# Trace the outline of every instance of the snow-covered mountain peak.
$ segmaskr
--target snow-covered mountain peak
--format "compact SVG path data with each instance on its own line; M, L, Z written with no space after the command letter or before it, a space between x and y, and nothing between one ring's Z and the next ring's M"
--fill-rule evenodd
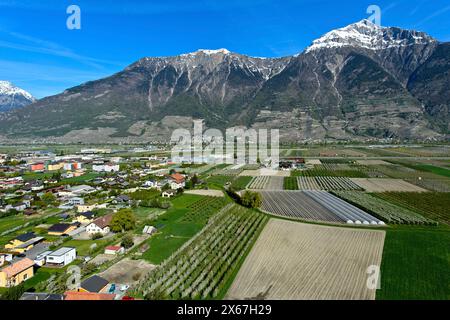
M35 101L34 97L26 91L13 85L10 81L4 81L0 80L0 111L8 111L12 109L25 106Z
M378 50L387 49L393 47L399 47L417 44L425 44L437 41L428 35L422 32L405 30L393 27L383 27L373 23L367 19L351 24L345 27L330 31L318 39L313 41L312 45L305 50L309 52L326 48L335 48L353 46L373 50Z

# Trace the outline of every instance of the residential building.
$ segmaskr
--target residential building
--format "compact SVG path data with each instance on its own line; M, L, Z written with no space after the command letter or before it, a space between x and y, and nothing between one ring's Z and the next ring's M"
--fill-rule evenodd
M13 251L12 250L24 245L24 244L33 239L37 237L36 236L34 232L29 232L22 234L13 239L9 241L9 243L5 245L5 249L9 250Z
M77 222L83 224L87 224L91 223L94 219L95 218L95 214L93 212L89 211L77 214L73 222Z
M13 262L6 266L0 269L0 287L11 287L16 286L29 279L34 276L34 261L28 258L24 258L16 262Z
M105 216L98 218L91 223L86 227L86 232L90 234L94 234L99 233L103 235L109 234L110 230L110 223L112 219L113 215L111 214L110 214Z
M47 166L47 170L50 171L58 171L62 169L64 165L64 163L60 163L56 162L57 163L49 163Z
M91 301L110 300L114 300L116 296L115 294L100 293L86 292L79 292L69 291L64 294L65 296L65 300L80 301Z
M118 172L120 171L120 167L119 164L107 163L105 164L93 164L92 169L93 171L98 172Z
M80 197L72 197L67 200L67 203L73 206L83 205L84 203L84 199Z
M163 192L162 193L162 197L165 198L170 198L175 195L177 191L175 190L167 190Z
M105 290L109 283L107 280L97 275L95 275L87 279L82 282L78 291L81 292L88 292L99 293Z
M46 265L63 267L69 264L76 259L76 249L71 247L63 247L59 249L50 253L45 257Z
M34 259L35 265L40 266L41 266L45 265L46 261L46 256L53 252L48 250L43 252L42 252L37 255L36 256Z
M37 172L41 172L45 171L45 164L41 162L37 162L39 163L34 163L30 164L30 171Z

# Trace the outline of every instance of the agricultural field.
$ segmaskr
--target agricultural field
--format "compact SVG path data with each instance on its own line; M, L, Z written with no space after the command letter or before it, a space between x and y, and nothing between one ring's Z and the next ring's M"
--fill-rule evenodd
M285 177L269 176L258 176L260 177L255 177L247 187L248 189L263 190L283 190L284 186L284 181Z
M387 230L381 266L381 289L377 291L376 300L450 300L450 273L449 269L450 261L450 230L447 226L435 227L397 227Z
M320 165L314 165L314 167L310 169L297 171L293 171L291 175L295 176L314 177L319 176L342 177L365 178L369 177L365 170L359 166L351 166L347 164L322 164Z
M388 192L395 191L414 192L418 193L423 192L428 191L424 189L407 182L401 179L376 178L367 178L369 179L361 178L350 178L353 182L368 192Z
M213 175L207 179L207 182L210 184L217 185L221 187L223 187L225 184L230 183L234 180L234 176L217 175Z
M406 178L404 180L420 187L431 191L442 192L450 192L450 179L410 179Z
M265 189L266 187L269 183L270 177L268 176L257 176L259 177L255 177L247 187L249 189Z
M141 296L178 299L216 299L224 296L241 262L265 225L268 219L265 215L256 212L236 205L228 205L210 220L205 228L193 239L169 257L134 288L134 295Z
M222 197L204 197L186 207L190 210L183 216L181 221L192 222L197 222L206 223L206 221L226 204L226 199Z
M285 177L284 180L284 189L287 190L298 190L299 188L296 177Z
M262 200L263 198L261 209L266 212L276 215L285 217L310 221L316 221L336 223L363 224L374 224L372 225L383 224L380 220L334 196L326 192L318 191L261 191Z
M333 193L346 201L351 203L359 207L390 224L403 224L436 225L437 222L430 219L428 219L417 213L396 205L363 192L335 191Z
M384 225L385 223L379 219L374 217L368 213L325 191L304 191L307 195L315 200L320 204L328 209L348 224L380 225Z
M320 176L316 177L297 177L298 181L299 190L364 190L360 186L354 183L350 178L344 177L327 177Z
M147 242L149 249L143 253L142 257L146 260L153 264L159 264L177 250L185 243L200 231L203 227L204 223L197 221L185 221L184 217L190 210L188 207L203 198L202 196L185 194L172 200L172 206L169 210L152 221L152 225L157 228L158 232L151 237Z
M402 192L390 192L386 193L379 193L375 194L376 197L418 213L430 219L436 220L445 224L450 225L450 198L449 193L433 192L420 193Z
M385 235L385 231L360 230L356 229L321 226L276 219L271 219L264 229L237 275L227 294L226 299L281 299L292 300L308 299L321 300L326 299L337 300L341 299L356 300L375 300L375 290L367 289L367 268L372 265L381 265L381 260Z
M244 176L239 176L232 182L231 186L234 190L239 191L246 189L246 188L250 183L253 179L252 177Z
M392 178L403 179L425 179L423 178L432 179L446 179L443 177L435 174L435 173L416 170L415 168L409 167L404 165L396 164L390 165L382 165L374 166L374 169L384 176Z

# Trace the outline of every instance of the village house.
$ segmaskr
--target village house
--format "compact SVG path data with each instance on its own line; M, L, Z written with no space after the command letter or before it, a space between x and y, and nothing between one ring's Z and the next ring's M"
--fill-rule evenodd
M63 267L69 264L75 260L76 258L76 249L71 247L63 247L59 249L50 253L45 256L45 261L46 265L51 266Z
M45 164L42 162L37 162L39 163L34 163L30 164L30 171L35 172L44 172L45 170Z
M86 227L86 232L89 234L95 234L99 233L103 235L103 236L109 233L110 231L110 223L112 219L113 216L114 215L111 214L98 218L91 223Z
M23 253L31 249L37 244L43 241L45 239L42 237L36 236L33 232L29 232L20 235L15 238L11 240L5 245L5 249L16 253Z
M88 292L97 293L104 292L109 283L107 280L97 275L95 275L87 279L82 282L78 291L81 292Z
M176 190L167 190L162 192L162 197L165 198L170 198L174 196L177 192Z
M112 202L113 204L130 205L132 201L131 200L129 196L125 195L118 195Z
M68 291L69 292L65 292L65 300L72 301L94 301L111 300L115 300L116 295L114 294L102 293L84 292Z
M102 203L104 204L95 204L89 205L83 204L85 205L80 205L76 206L77 212L81 213L91 211L97 209L104 209L106 208L108 204L106 203Z
M34 261L27 258L25 258L18 261L9 264L5 266L0 269L0 287L7 288L16 286L29 279L34 276Z
M120 167L119 164L107 163L103 164L93 164L92 169L93 171L98 172L118 172L120 171Z
M95 218L95 214L93 212L89 211L85 212L83 212L76 215L74 220L73 221L73 222L77 222L82 224L84 224L82 225L91 223L94 219Z
M47 166L47 170L50 171L58 171L62 169L64 165L64 163L60 162L52 162L54 163L49 163Z
M169 176L169 184L171 189L175 189L175 190L186 187L185 186L185 178L182 174L178 173L175 173Z
M97 191L96 189L88 185L80 185L76 186L73 186L66 189L71 192L74 196L75 195L79 196L89 194Z

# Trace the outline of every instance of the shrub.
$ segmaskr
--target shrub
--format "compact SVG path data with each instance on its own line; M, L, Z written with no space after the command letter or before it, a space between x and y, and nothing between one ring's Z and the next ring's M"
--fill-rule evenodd
M91 235L91 239L93 240L97 240L102 238L104 236L100 233L95 233Z
M243 206L250 208L257 208L261 206L261 201L262 203L261 197L259 193L249 191L245 191L241 198L241 202Z
M122 239L121 245L126 249L127 249L131 248L134 244L134 240L132 236L130 234L126 234Z

